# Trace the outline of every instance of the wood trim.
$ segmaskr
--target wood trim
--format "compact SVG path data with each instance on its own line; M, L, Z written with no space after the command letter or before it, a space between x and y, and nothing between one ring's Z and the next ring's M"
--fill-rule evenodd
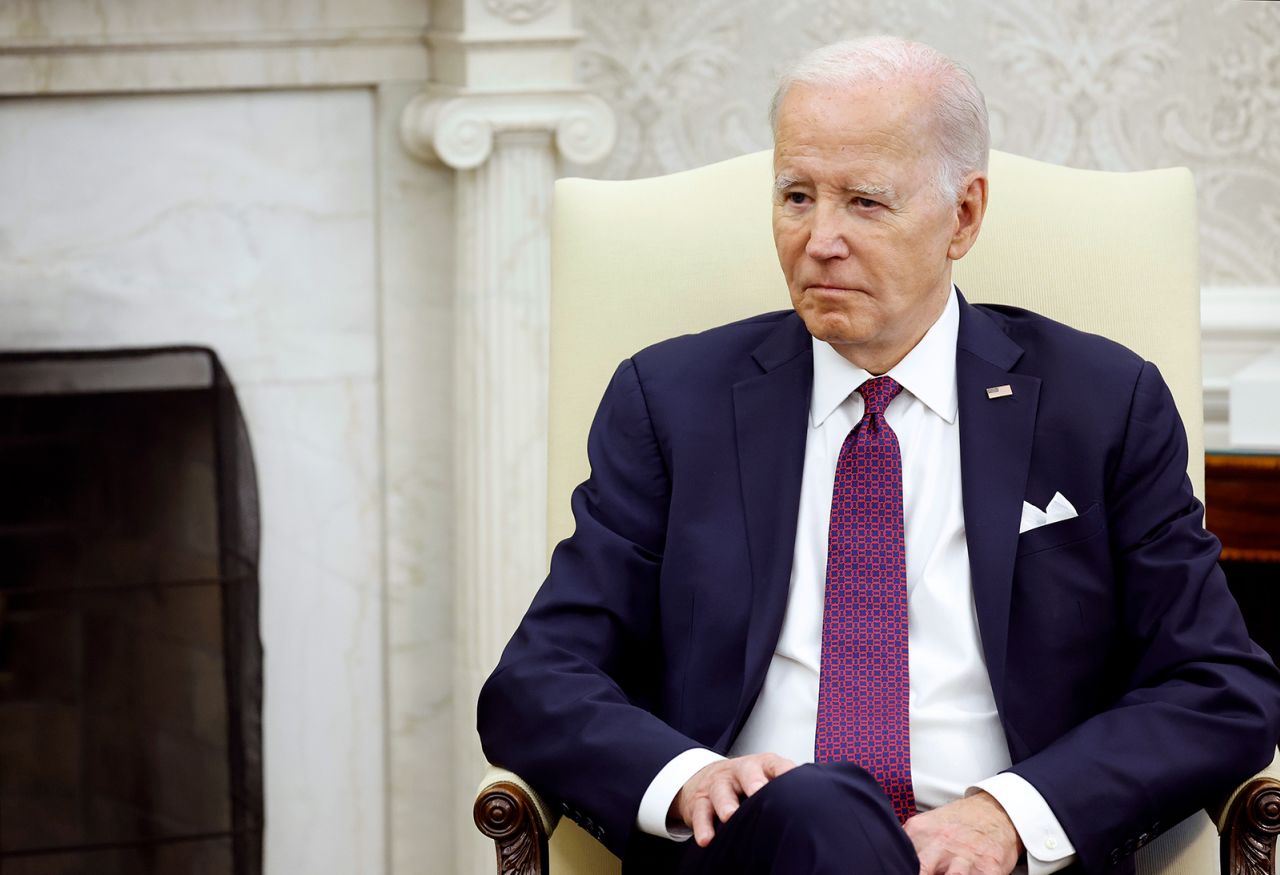
M548 838L533 802L522 788L513 783L502 781L485 788L477 797L472 811L478 830L495 841L498 875L548 875L549 869Z
M1221 561L1229 561L1255 563L1275 563L1280 562L1280 555L1275 550L1265 549L1250 549L1224 546L1220 555Z
M1222 541L1223 547L1221 559L1254 562L1280 562L1280 456L1207 453L1205 460L1206 498L1206 525Z
M1260 454L1206 453L1206 462L1222 470L1255 473L1263 476L1280 474L1280 455Z
M1236 798L1228 814L1221 844L1223 875L1272 875L1275 871L1277 835L1280 831L1280 781L1269 777L1259 777L1250 781Z

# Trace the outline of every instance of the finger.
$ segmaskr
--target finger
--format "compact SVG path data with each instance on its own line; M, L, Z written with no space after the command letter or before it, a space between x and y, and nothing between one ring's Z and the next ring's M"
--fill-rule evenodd
M940 852L933 848L916 848L920 865L920 875L935 875L943 870L941 869L942 861Z
M744 794L748 797L752 796L768 783L770 776L767 772L762 761L751 761L744 764L739 780Z
M796 767L796 763L788 758L777 755L772 755L764 760L762 764L762 769L765 775L770 779L779 777L792 769Z
M713 808L710 799L706 797L700 797L694 801L691 826L696 844L700 847L706 847L714 836L713 815Z
M902 830L910 837L919 831L921 827L918 821L920 814L915 814L902 823Z
M721 822L726 822L739 807L738 792L738 781L732 776L728 776L712 785L710 792L711 801L718 817Z
M971 875L972 870L971 863L967 858L957 857L950 860L949 865L945 870L945 875Z
M940 852L931 841L932 831L927 823L921 823L914 817L909 819L903 824L902 828L915 849L918 855L927 855L936 861L937 856Z

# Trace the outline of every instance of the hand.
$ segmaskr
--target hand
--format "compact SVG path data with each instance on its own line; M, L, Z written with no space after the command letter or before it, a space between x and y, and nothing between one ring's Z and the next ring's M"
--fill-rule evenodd
M717 761L702 768L686 782L673 801L667 820L682 822L693 831L695 842L701 847L706 847L714 836L715 817L724 823L738 810L740 797L750 797L771 780L794 768L796 764L788 759L772 753L763 753Z
M920 875L1010 875L1023 850L1019 836L1004 809L991 795L980 791L974 795L956 800L931 811L915 815L906 821L904 829L914 846L920 861Z

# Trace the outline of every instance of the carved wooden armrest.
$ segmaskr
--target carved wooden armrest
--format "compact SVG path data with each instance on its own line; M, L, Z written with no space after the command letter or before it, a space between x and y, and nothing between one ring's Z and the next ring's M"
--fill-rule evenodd
M491 766L479 786L473 811L477 828L495 842L498 875L549 875L548 841L559 820L535 791L515 773ZM1221 807L1210 811L1221 835L1222 875L1274 875L1277 839L1280 834L1280 754L1269 767L1240 785Z
M1222 875L1273 875L1275 868L1277 837L1280 832L1280 755L1272 765L1240 786L1226 802L1220 812L1213 812L1221 835Z
M558 820L534 790L514 773L495 767L489 767L479 787L473 809L474 820L479 830L495 842L499 875L546 875L549 871L548 840Z

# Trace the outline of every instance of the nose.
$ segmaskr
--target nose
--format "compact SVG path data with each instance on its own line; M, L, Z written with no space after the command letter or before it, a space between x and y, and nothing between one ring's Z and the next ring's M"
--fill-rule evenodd
M812 212L813 219L805 249L806 254L813 259L822 261L847 258L851 253L836 211L830 206L820 202Z

